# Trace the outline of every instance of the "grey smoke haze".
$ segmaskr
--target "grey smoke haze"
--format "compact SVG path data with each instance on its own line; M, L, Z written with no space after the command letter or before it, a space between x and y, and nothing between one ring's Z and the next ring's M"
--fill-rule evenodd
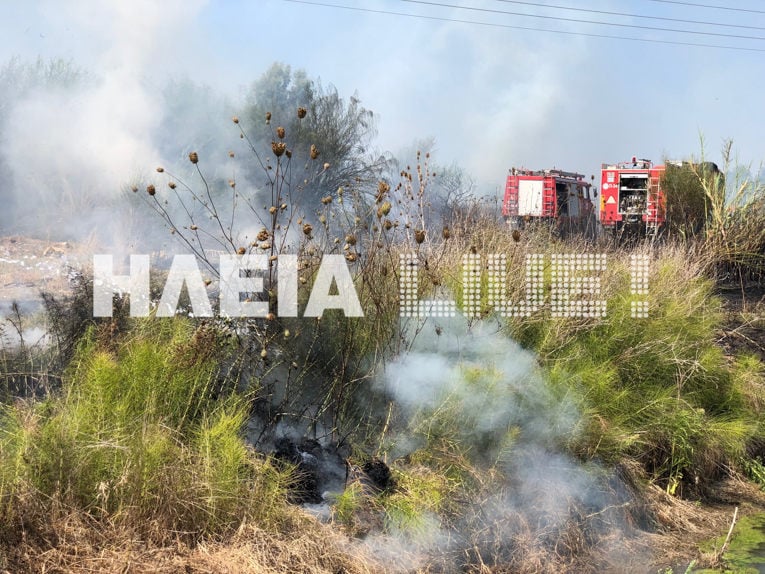
M60 227L83 234L114 222L114 210L129 210L123 200L98 208L104 198L116 199L124 183L143 178L156 164L183 161L182 148L220 141L228 113L215 114L216 98L238 102L250 84L275 61L282 61L336 86L344 98L358 92L363 104L379 116L379 148L395 151L420 138L433 137L436 161L441 165L459 164L475 178L480 195L499 190L509 166L558 167L595 174L601 162L621 161L635 154L657 160L664 154L680 158L699 151L698 132L704 133L710 158L716 161L720 139L733 136L745 164L765 157L760 130L749 110L758 109L765 76L758 54L570 36L287 3L276 0L254 3L161 2L67 2L65 10L56 2L45 0L6 5L0 28L6 54L0 65L15 54L24 62L61 57L92 75L87 86L69 90L39 90L5 110L8 124L0 149L8 167L0 193L7 199L12 194L20 211L3 217L3 226L22 218L28 229L56 233ZM393 0L376 0L369 8L453 19L487 19L455 8L403 5ZM185 77L214 89L192 101L182 86L168 103L165 87ZM646 5L592 0L595 8L638 11ZM541 27L539 20L496 16L491 23ZM604 32L602 27L559 23L548 26L574 32ZM682 6L654 6L657 15L683 18ZM116 243L125 243L141 233L130 227L117 233ZM78 213L77 223L68 226L58 204ZM167 126L170 112L176 131L157 132L160 126ZM495 2L482 1L474 6L498 8Z
M0 62L7 72L17 71L16 77L44 75L48 62L63 57L62 67L84 72L72 82L62 82L55 77L40 81L30 81L26 89L7 100L2 116L2 143L0 153L5 168L2 195L14 211L3 213L2 224L5 229L56 238L64 237L82 239L92 236L104 247L118 246L126 251L144 227L134 218L135 203L124 198L125 187L164 160L157 133L165 117L166 101L149 73L167 39L181 32L200 4L192 2L170 2L159 5L144 1L133 3L74 3L61 10L61 6L45 2L38 4L33 24L43 39L48 32L62 39L70 36L61 51L35 65L36 55L26 58L20 54L12 61ZM71 34L80 40L72 42Z

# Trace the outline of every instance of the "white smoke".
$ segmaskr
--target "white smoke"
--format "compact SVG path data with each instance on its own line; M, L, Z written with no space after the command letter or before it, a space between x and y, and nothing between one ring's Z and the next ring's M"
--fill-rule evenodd
M538 556L554 556L549 545L567 536L569 529L586 528L596 542L613 554L614 541L622 538L623 510L630 495L618 479L594 463L583 463L568 453L567 446L575 439L581 416L573 394L551 385L537 361L537 357L504 334L500 327L483 321L470 327L464 319L437 320L439 326L429 325L415 337L413 351L388 364L380 385L393 398L402 411L401 428L390 450L392 459L428 447L429 433L444 431L437 421L449 420L452 438L477 466L497 468L505 478L496 482L496 491L470 502L456 525L434 525L428 537L437 542L425 545L430 555L443 555L445 561L463 560L468 549L474 561L509 560L514 556L536 547ZM386 545L407 543L380 537L373 541L376 552L385 552Z
M24 231L45 232L54 237L94 235L109 247L129 239L114 235L129 232L117 225L130 209L122 194L128 182L132 181L163 160L153 137L163 118L162 92L154 87L159 80L152 78L152 66L169 54L168 43L181 32L201 6L201 2L153 2L142 0L137 2L94 3L90 2L69 3L65 12L58 3L44 3L39 7L42 18L64 26L83 39L81 45L92 53L83 54L84 62L73 62L72 67L83 66L89 77L73 86L37 85L10 104L4 129L2 155L9 170L10 194L18 212L16 219Z
M433 413L448 403L456 419L464 421L462 435L467 440L500 440L511 429L521 429L523 440L541 445L553 445L559 440L571 434L579 418L576 406L569 398L557 396L547 384L534 355L494 328L484 323L479 323L470 328L462 318L439 324L439 335L431 330L416 337L413 350L386 367L383 385L410 418L422 412Z

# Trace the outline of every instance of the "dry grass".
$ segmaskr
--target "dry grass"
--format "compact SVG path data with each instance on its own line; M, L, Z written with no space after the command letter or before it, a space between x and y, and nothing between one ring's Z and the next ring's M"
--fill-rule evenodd
M53 518L43 531L25 529L20 531L17 543L4 547L5 555L0 554L0 571L18 573L68 572L75 573L97 572L112 573L207 573L211 574L299 572L309 574L371 574L385 571L362 547L339 534L330 527L320 524L297 509L292 509L288 526L278 531L262 529L252 524L242 525L235 534L219 539L203 540L194 545L187 544L171 533L166 533L164 544L149 543L138 533L129 529L94 521L85 514L74 512Z

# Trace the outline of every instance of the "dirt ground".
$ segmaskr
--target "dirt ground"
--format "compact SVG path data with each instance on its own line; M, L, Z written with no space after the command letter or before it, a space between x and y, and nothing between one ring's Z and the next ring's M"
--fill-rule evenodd
M14 301L21 303L39 301L39 293L44 290L59 295L68 291L70 273L83 265L94 251L94 246L85 243L59 242L20 236L0 237L0 310L4 310Z

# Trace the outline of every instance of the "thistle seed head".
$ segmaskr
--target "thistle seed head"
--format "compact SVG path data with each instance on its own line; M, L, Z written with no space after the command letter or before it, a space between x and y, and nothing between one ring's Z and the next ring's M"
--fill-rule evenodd
M272 142L271 146L272 148L273 153L278 157L282 156L285 153L286 149L286 144L283 142Z

